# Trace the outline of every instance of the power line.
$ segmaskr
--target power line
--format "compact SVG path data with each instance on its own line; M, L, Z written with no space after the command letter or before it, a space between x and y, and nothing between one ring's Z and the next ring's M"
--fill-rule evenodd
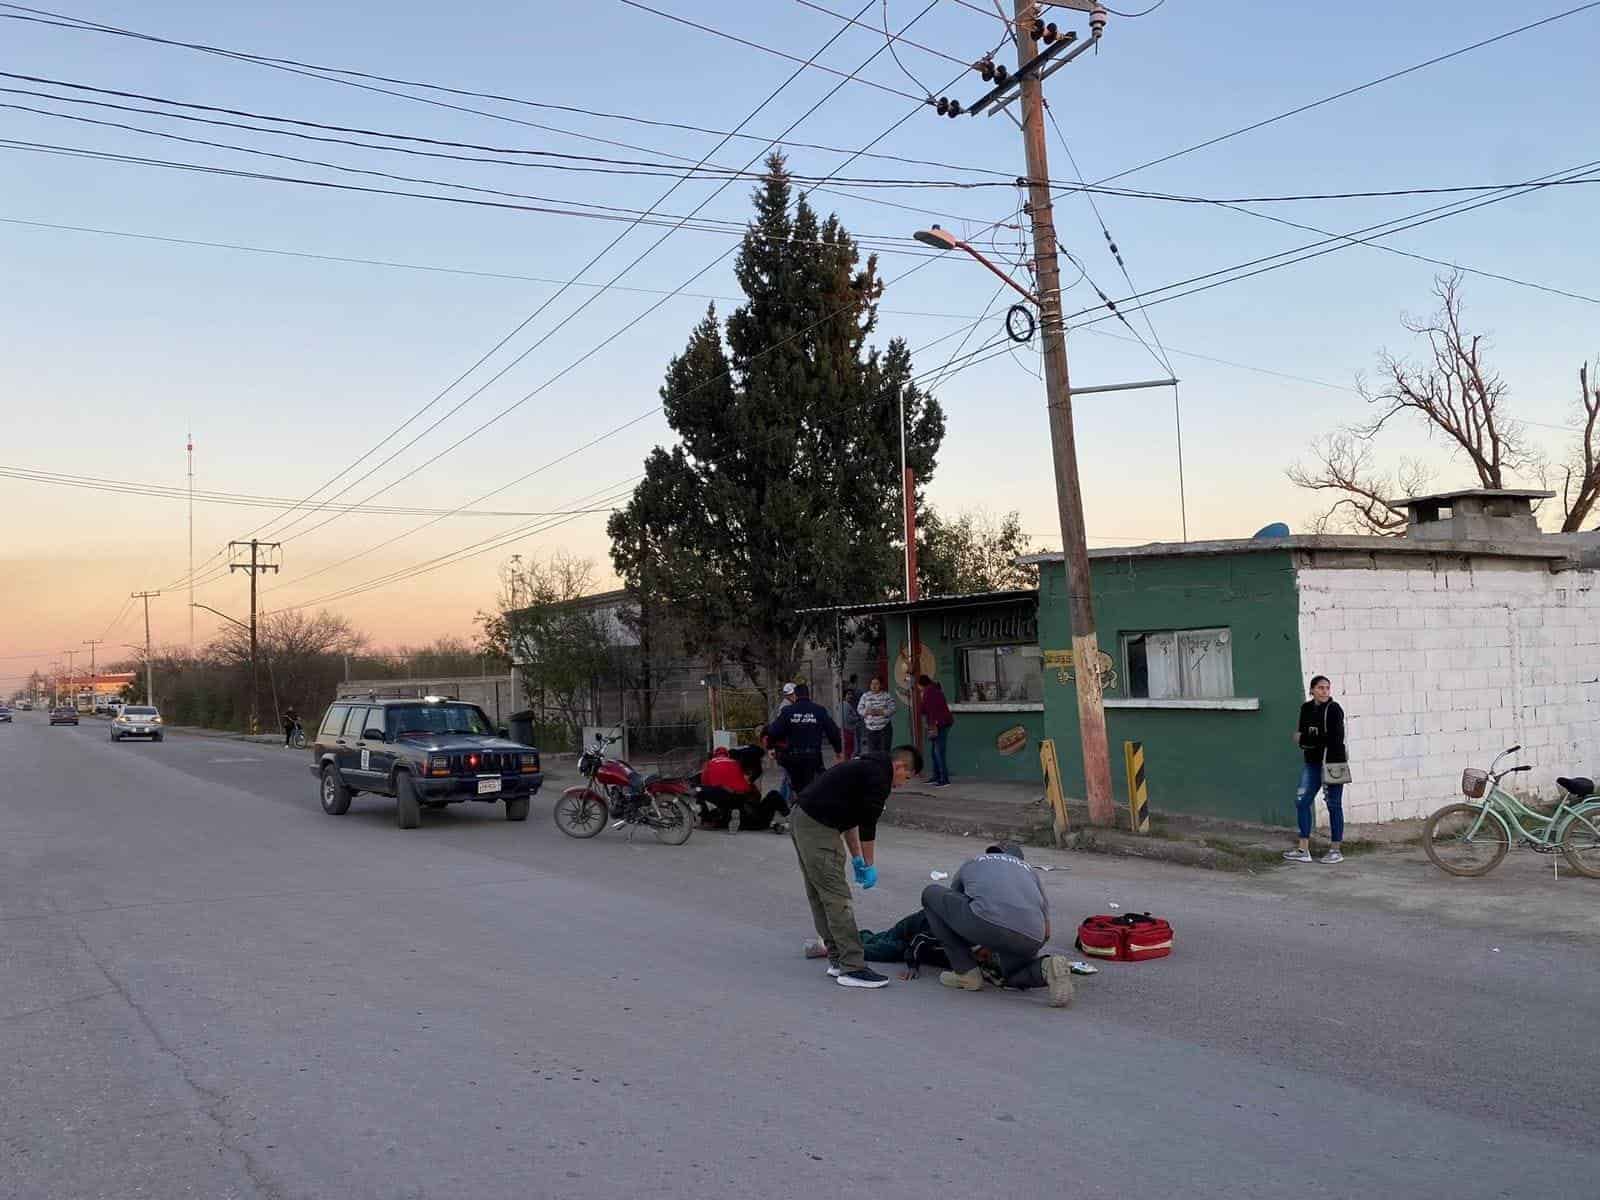
M745 47L794 62L802 62L797 57L758 42L752 41L691 19L655 8L636 0L619 0L625 5L736 43ZM872 80L864 79L815 62L806 62L804 66L838 76L849 82L856 82L919 104L927 103L926 97L920 97Z
M1371 234L1375 237L1385 237L1526 194L1526 189L1509 189L1503 193L1472 201L1456 201L1354 231L1306 244L1126 297L1118 305L1140 299L1142 307L1184 297L1364 243L1358 235ZM1573 175L1600 169L1600 159L1551 175ZM1068 315L1067 320L1093 313L1096 309L1090 308ZM1110 319L1108 315L1095 320Z
M450 452L454 449L479 433L490 424L492 424L500 419L508 413L551 385L591 357L605 347L614 338L623 334L640 320L660 308L671 295L648 307L639 317L636 317L610 338L599 343L578 359L571 363L559 372L547 379L535 389L524 396L513 404L494 416L489 421L482 424L477 429L466 435L428 460L430 462ZM506 484L499 487L469 503L479 503L500 493L519 483L524 482L528 479L553 466L599 443L629 427L638 423L658 410L653 410L631 420L596 438L572 451L570 451L558 458ZM830 92L815 103L803 114L792 123L791 128L796 126L814 112L842 89L843 84L835 86ZM909 119L916 111L911 112L897 121L882 133L870 143L868 144L868 148L891 134ZM731 248L716 259L709 263L682 285L686 287L701 275L710 270L724 259L731 253L733 248ZM930 0L929 4L905 27L908 28L917 21L935 6L936 0ZM378 547L373 547L347 559L343 560L334 566L343 565L347 562L352 561L356 558L362 557L371 552ZM301 534L313 532L315 529L320 528L334 518L329 518L310 528L302 531L294 536L301 536ZM369 494L367 499L389 489L396 485L399 481L397 480ZM882 47L876 51L862 64L862 68L856 68L859 70L863 68L867 65L882 52ZM380 463L377 467L368 471L362 478L368 477L376 470L381 468L385 464ZM412 533L420 532L420 530L428 526L424 525L416 528L401 536L408 536ZM303 516L283 528L287 529L302 520ZM541 342L530 348L524 352L524 356L539 345L545 339L541 339ZM849 165L850 160L846 160L839 168L840 170ZM359 482L359 478L350 485L346 485L345 491L356 482ZM552 329L551 334L546 334L546 339L552 334L556 331ZM631 269L631 263L629 268L624 268L624 271ZM926 261L918 266L926 265ZM390 461L395 456L390 455ZM713 197L709 197L707 202L714 197L713 193ZM321 573L320 569L319 571L312 574ZM324 568L321 570L332 569L330 568ZM840 36L836 33L835 37ZM561 328L558 324L557 329ZM405 447L400 448L403 451ZM488 382L492 383L493 379ZM659 240L656 244L660 244ZM398 540L398 538L390 540ZM636 258L635 262L639 261ZM572 319L569 316L568 320ZM480 387L479 391L483 390ZM472 398L468 397L469 401ZM458 404L457 408L461 407Z
M1536 20L1335 93L1295 107L1126 169L1096 181L1103 184L1176 159L1375 87L1552 23L1600 7L1600 0L1588 0L1588 2L1541 19Z
M1566 298L1599 305L1599 298L1538 282L1466 265L1457 261L1443 260L1371 240L1350 237L1350 240L1393 255ZM1530 192L1554 187L1598 184L1600 178L1580 178L1511 185L1490 185L1480 188L1413 189L1395 194L1414 195L1470 191L1476 193L1505 190L1511 188L1525 188ZM1219 207L1258 219L1327 237L1341 237L1322 228L1255 211L1234 202L1218 201Z
M385 574L275 611L292 611L350 598L396 584L506 547L519 541L569 523L576 517L569 517L485 540ZM1010 338L1004 336L965 355L968 362L957 371L977 366L1010 352ZM880 400L870 400L840 407L825 416L839 417L877 403L888 403ZM633 483L644 476L636 474L610 487L618 490L618 496L629 494ZM909 383L915 384L930 375L945 371L949 364L914 377ZM768 440L779 440L785 435L779 434Z
M900 35L890 33L888 27L887 4L884 0L884 20L882 25L872 24L850 17L810 0L796 0L802 6L842 21L849 25L857 27L885 37L890 44L891 53L896 43L914 48L963 68L972 65L962 59ZM915 84L926 92L926 87L901 65L901 69ZM894 58L899 62L897 53Z
M479 503L525 481L559 463L565 461L577 454L582 452L639 423L660 411L660 406L655 406L645 412L614 428L602 434L581 446L560 456L494 490L479 497L470 503ZM657 302L611 337L599 343L582 356L554 375L548 378L536 388L501 413L491 419L491 423L547 388L598 352L611 341L620 336L645 316L659 308L666 301L662 300ZM892 134L918 111L914 109L892 124L869 143L869 147L876 144ZM782 341L787 342L822 324L843 312L846 308L841 308L821 318L805 329L798 331ZM451 446L446 448L437 455L431 461L447 453L482 430L486 426L480 426L478 429L467 435ZM718 264L727 253L709 263L687 281L685 286ZM817 102L810 111L824 103L840 90L843 85L837 85L829 94ZM937 0L930 0L929 4L919 14L917 18L913 18L913 24L934 7ZM353 558L363 557L378 547L373 547L336 565L343 565L343 562L353 561ZM424 526L420 526L401 536L409 536L420 531ZM899 278L903 278L923 266L927 265L926 261ZM796 121L803 120L809 115L809 111ZM840 169L848 165L849 159L841 164ZM874 52L873 57L882 52L881 48ZM395 485L391 483L379 492ZM305 530L305 533L313 530ZM319 528L321 525L312 528Z
M99 33L212 54L268 67L297 68L296 73L331 83L349 83L356 78L526 107L668 129L770 143L779 139L765 135L724 130L695 124L544 101L381 74L348 67L330 66L200 43L177 40L57 14L35 16L0 14L4 19L27 22L81 32ZM865 158L1010 178L1010 172L984 167L961 165L872 151ZM620 143L557 127L516 121L502 114L444 104L448 109L512 122L602 143L637 149ZM787 147L843 154L850 152L840 146L785 140ZM417 103L438 104L426 98L378 89L369 89ZM14 8L20 13L46 13L42 10L1 3L0 8ZM307 72L323 72L352 78L338 80ZM891 35L921 49L929 49L896 35Z
M426 178L406 176L168 133L129 125L0 102L0 109L16 108L72 121L113 127L161 138L266 157L348 173L530 201L522 204L489 201L393 188L347 185L327 180L252 171L59 144L0 139L7 148L68 157L80 157L265 182L272 182L512 210L614 223L659 227L742 237L745 230L733 219L681 216L580 201L555 200L529 194ZM904 247L905 238L893 235L863 233L858 240L884 254L917 255L922 252Z
M528 317L498 342L486 353L442 391L409 418L406 422L399 426L373 448L363 455L320 488L318 493L330 486L347 473L401 432L405 427L418 418L477 369L502 347L529 325L602 258L623 239L630 230L625 230L593 257L577 272L550 298L543 303ZM508 372L589 306L602 293L595 292L583 303L531 346L524 350L487 381L481 385L463 401L459 403L443 417L436 420L426 429L383 461L343 487L333 498L336 499L370 476L407 449L428 432L459 409ZM802 67L793 72L768 95L740 124L741 126L749 120L753 119L795 79L799 77ZM637 256L619 272L608 282L615 284L618 280L658 247L673 233L669 230L641 254ZM835 94L839 90L840 84L817 102L800 118L791 124L791 130ZM515 404L503 410L487 423L473 433L480 432L490 424L500 419L536 393L530 393ZM842 34L842 29L823 44L814 54L813 59L825 52ZM679 180L657 200L656 204L662 203L682 184L683 180ZM700 204L702 208L723 191L730 184L724 183ZM465 439L461 439L439 454L428 460L433 461L461 444ZM670 293L668 297L664 297L646 311L646 315L658 308L670 298ZM287 529L303 520L303 514L282 528ZM709 160L710 155L722 148L720 144L703 157L702 162ZM370 494L363 501L372 499L386 488ZM712 263L692 278L697 278L706 270L710 270ZM861 11L865 12L871 1L867 0ZM713 262L721 262L722 257L733 250L729 250ZM319 528L329 522L325 520L315 527ZM759 158L759 154L751 159L752 163ZM870 63L871 59L866 60Z
M610 338L598 343L582 356L554 375L545 380L542 384L499 412L487 421L482 423L475 429L457 440L443 450L430 457L427 461L432 463L457 448L528 401L594 355L598 353L615 338L627 332L635 324L660 308L671 298L671 294L651 304L642 314L631 321ZM557 332L592 303L598 294L592 296L531 346L525 350L495 376L486 382L451 411L458 411L462 406L491 385L530 353L542 345ZM791 123L791 128L796 127L836 95L844 87L843 83L837 85ZM687 280L682 286L687 287L704 274L708 272L733 253L737 246L733 246L708 263ZM673 231L669 230L614 277L613 282L624 274L663 243L670 236ZM396 456L422 437L419 433L406 447L402 447L382 463L366 472L361 478L369 477L388 462L393 460ZM927 6L908 24L907 28L914 24L935 7L937 0L929 0ZM701 207L708 204L731 184L724 183L701 203ZM396 485L400 481L396 480L373 492L365 499L369 499ZM867 58L857 70L863 69L873 61L882 51L881 47ZM875 140L881 140L896 129L908 118L903 118ZM303 519L303 515L291 522L285 529L289 528ZM329 522L323 521L312 529L319 528ZM759 154L750 159L752 163L760 158ZM357 480L346 486L346 490L360 480ZM843 33L842 29L839 33L834 35L835 40ZM826 45L816 53L821 54L827 47ZM848 160L841 166L848 166ZM777 94L775 90L773 97ZM440 422L436 421L435 426ZM796 76L791 75L791 79Z
M57 472L0 464L0 478L112 493L187 501L190 495L186 488L141 482ZM399 516L451 516L496 518L546 516L547 512L506 510L447 509L407 506L366 505L335 505L343 514L361 514ZM204 504L262 508L293 509L300 506L300 502L292 498L197 490L193 495L194 501Z
M675 177L683 172L674 164L451 140L285 117L16 73L0 72L3 78L163 105L299 127L284 129L120 104L18 88L0 88L5 92L196 123L396 153L509 166L550 168L568 172L591 172L652 177ZM867 177L830 177L840 185L881 188L1010 188L1012 181ZM392 146L306 133L305 128L456 150L471 150L498 157L467 156L406 146ZM759 181L759 172L722 167L704 160L692 170L697 177ZM802 173L796 173L797 180L808 180ZM527 158L552 161L523 161Z
M240 243L213 241L90 226L73 225L0 216L0 223L26 228L81 233L140 241L308 260L421 272L457 275L465 277L559 285L567 281L555 277L481 270L443 265L329 254L278 247L266 247ZM678 297L737 303L744 297L718 293L693 292L585 282L579 281L573 287L647 295L674 295ZM969 315L881 307L880 312L893 315L970 321Z

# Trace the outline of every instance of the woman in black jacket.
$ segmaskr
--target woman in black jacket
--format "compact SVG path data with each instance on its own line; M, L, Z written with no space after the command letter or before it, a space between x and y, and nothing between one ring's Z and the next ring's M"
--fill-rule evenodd
M1299 840L1297 848L1283 855L1289 862L1314 862L1309 848L1315 801L1320 789L1329 814L1331 848L1318 861L1325 864L1342 863L1343 816L1342 803L1344 783L1348 778L1348 758L1345 740L1345 715L1341 706L1331 699L1331 683L1326 676L1317 675L1310 682L1310 699L1302 705L1295 737L1296 745L1303 751L1304 759L1296 800ZM1339 783L1328 781L1329 774L1340 779Z

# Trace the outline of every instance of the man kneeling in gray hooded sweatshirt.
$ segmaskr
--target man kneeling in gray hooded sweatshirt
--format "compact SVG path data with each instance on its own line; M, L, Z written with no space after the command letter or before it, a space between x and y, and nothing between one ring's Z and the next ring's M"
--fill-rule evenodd
M922 905L932 931L944 948L954 969L941 973L940 984L961 990L980 991L984 980L975 952L986 949L997 962L1008 987L1021 989L1048 987L1051 1006L1064 1007L1071 1003L1073 989L1069 960L1063 956L1039 956L1050 935L1049 905L1037 873L1024 860L1021 846L1012 842L988 847L985 853L963 864L949 887L931 883L922 893Z

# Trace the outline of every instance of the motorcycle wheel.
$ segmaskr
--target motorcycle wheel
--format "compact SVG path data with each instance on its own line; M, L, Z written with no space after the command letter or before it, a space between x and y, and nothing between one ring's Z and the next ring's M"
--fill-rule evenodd
M605 799L595 790L582 786L566 789L558 799L554 807L553 815L556 826L566 835L580 839L592 838L604 829L609 819L609 811Z
M692 835L696 819L689 805L685 800L675 797L663 797L657 799L652 807L656 810L649 815L648 820L657 839L664 844L675 846L684 844Z

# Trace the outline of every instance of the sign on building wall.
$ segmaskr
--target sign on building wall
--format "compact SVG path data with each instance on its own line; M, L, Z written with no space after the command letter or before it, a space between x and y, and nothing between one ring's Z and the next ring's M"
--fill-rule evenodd
M1021 753L1027 746L1029 742L1029 733L1025 726L1019 724L1003 731L996 736L995 745L997 752L1004 756L1010 757Z
M979 642L1036 642L1038 637L1038 622L1036 614L1023 608L1006 613L982 613L975 615L948 614L940 617L939 636L944 643Z

